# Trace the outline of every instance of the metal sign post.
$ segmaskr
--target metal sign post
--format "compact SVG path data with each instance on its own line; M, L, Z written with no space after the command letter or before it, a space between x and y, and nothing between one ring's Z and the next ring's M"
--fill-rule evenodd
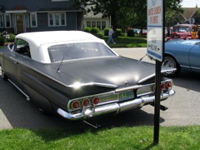
M154 59L156 60L156 71L155 69L156 75L155 81L156 83L155 100L154 107L155 105L154 114L154 144L158 144L159 142L159 135L160 115L160 107L161 81L161 65L163 60L164 52L164 31L165 33L164 26L164 8L165 0L147 0L147 16L148 26L147 47L147 55L148 55Z

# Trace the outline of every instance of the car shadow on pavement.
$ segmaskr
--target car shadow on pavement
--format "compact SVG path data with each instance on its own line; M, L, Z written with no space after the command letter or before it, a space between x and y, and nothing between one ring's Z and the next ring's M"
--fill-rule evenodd
M199 79L200 73L197 72L183 71L176 77L172 78L174 82L174 85L184 88L188 91L191 90L198 92L200 92L200 81Z
M1 112L2 112L0 118L6 118L0 123L10 124L10 127L6 128L14 128L37 129L43 129L41 128L49 129L47 128L54 129L60 129L79 130L84 131L89 130L94 128L87 124L82 121L73 121L67 120L59 116L55 115L44 115L40 112L37 109L33 104L25 100L25 97L16 89L8 82L6 82L0 79L0 108ZM154 114L149 113L144 111L140 109L135 109L130 111L115 115L107 115L99 117L88 119L88 121L94 125L98 124L99 129L103 129L107 128L127 126L134 126L153 125L154 121ZM161 117L160 121L162 122L165 120Z

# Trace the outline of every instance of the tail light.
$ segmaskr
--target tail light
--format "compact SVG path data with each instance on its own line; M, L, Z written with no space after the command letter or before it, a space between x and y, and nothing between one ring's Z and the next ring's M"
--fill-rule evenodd
M78 101L74 101L71 106L72 106L73 109L76 109L80 107L80 103Z
M93 103L93 104L97 105L99 103L99 99L100 98L96 97L95 98L94 97L92 101Z
M82 104L84 107L89 106L90 102L89 99L84 99L82 103Z
M76 100L71 103L70 106L72 110L82 109L82 108L91 106L91 104L96 105L100 102L100 99L97 97L93 97L91 100L90 98L80 99Z
M165 83L162 83L161 86L161 90L164 90L165 88Z
M172 88L172 82L168 81L169 82L165 82L161 83L161 91L166 90L168 90ZM156 87L155 85L153 86L152 87L152 91L156 92L155 91Z
M172 83L170 82L166 82L165 85L166 89L168 89L172 88Z

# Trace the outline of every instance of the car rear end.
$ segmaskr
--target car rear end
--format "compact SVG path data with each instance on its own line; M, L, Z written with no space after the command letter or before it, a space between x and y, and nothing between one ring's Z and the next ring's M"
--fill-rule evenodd
M126 87L122 88L118 88L114 90L111 91L98 94L90 95L73 99L70 100L67 106L67 111L64 110L60 108L57 109L58 114L67 119L74 120L84 119L101 115L111 113L119 113L133 109L142 107L145 105L150 104L154 104L155 98L155 84L152 79L150 80L144 82L144 83L133 86ZM170 79L163 78L160 87L161 85L161 100L164 100L171 96L175 94L175 92L172 87L173 87L173 81Z

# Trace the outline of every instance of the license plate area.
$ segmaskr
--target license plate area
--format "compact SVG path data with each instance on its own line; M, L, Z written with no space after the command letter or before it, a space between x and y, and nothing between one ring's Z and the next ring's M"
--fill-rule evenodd
M128 91L126 91L119 93L119 101L124 101L132 99L136 98L135 97L134 91L130 90Z

